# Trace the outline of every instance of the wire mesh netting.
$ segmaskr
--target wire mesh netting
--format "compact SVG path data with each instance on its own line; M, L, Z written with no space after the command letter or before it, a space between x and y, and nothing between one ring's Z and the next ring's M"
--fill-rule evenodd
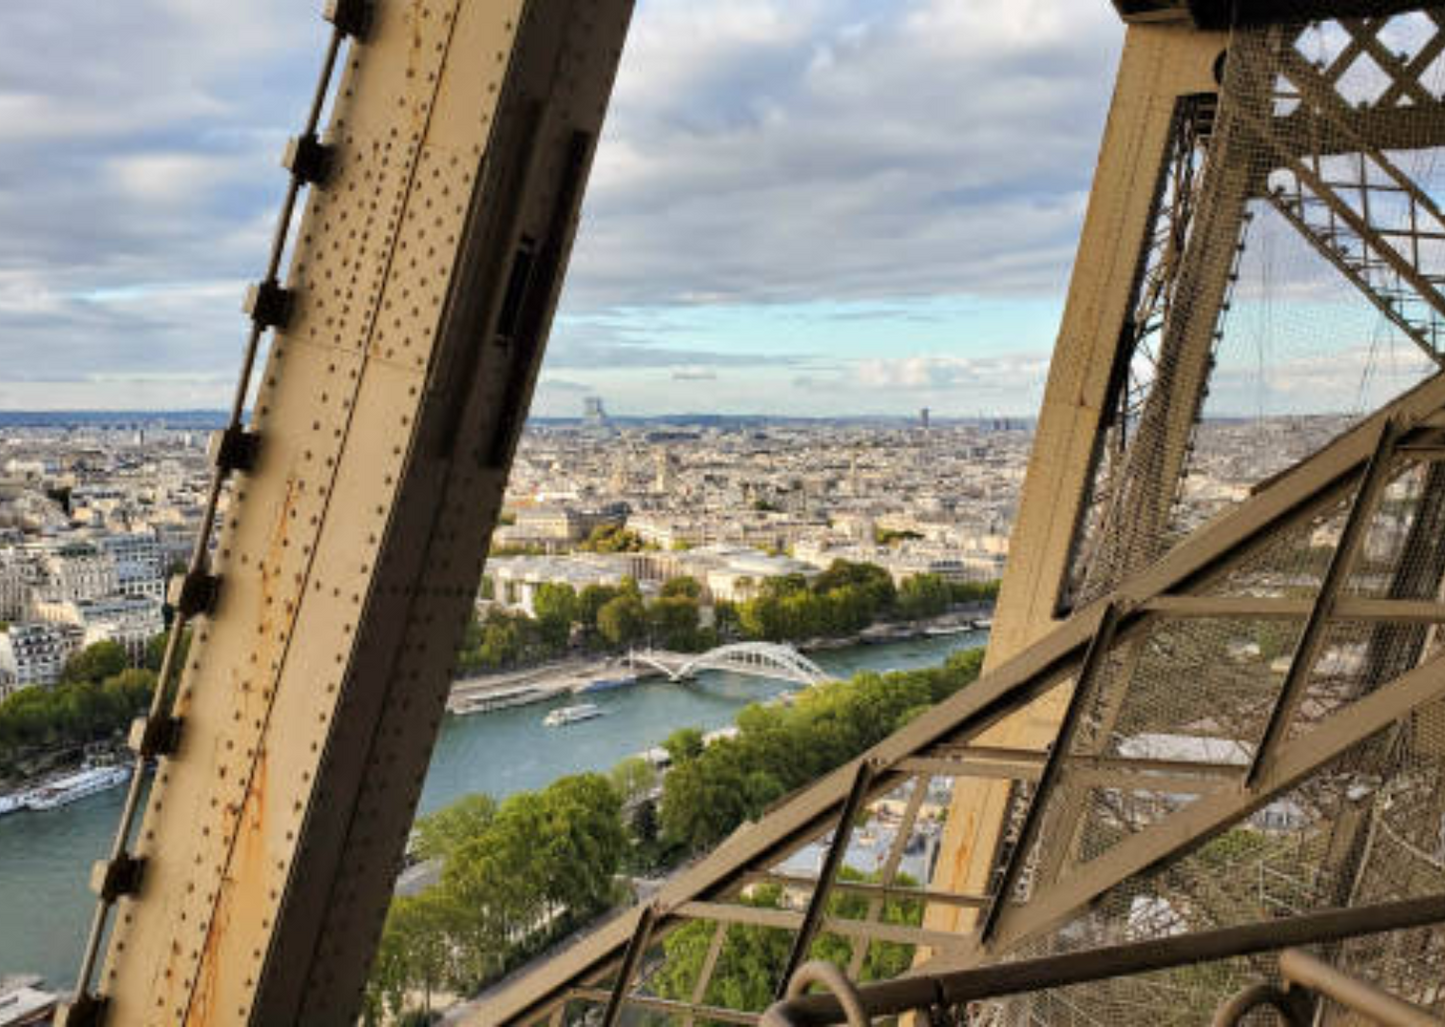
M1096 464L1091 504L1082 523L1065 600L1072 607L1098 597L1214 515L1246 498L1248 488L1313 451L1365 413L1420 381L1437 367L1442 342L1445 223L1435 202L1443 184L1439 130L1424 113L1445 91L1445 71L1432 46L1442 14L1435 9L1388 18L1238 31L1230 39L1221 95L1180 97L1157 196Z
M1091 668L1081 649L1029 682L1037 719L1064 723L1053 751L997 753L979 742L987 717L912 754L929 765L894 779L834 841L828 824L813 823L706 895L735 913L695 909L671 922L640 961L623 1023L750 1023L775 995L792 947L817 893L830 844L844 851L811 951L862 981L895 978L927 953L940 895L923 893L947 844L991 854L974 894L955 889L947 928L994 960L1041 956L1288 918L1322 909L1445 894L1445 702L1423 700L1350 735L1356 712L1442 652L1438 613L1445 570L1445 468L1435 443L1377 453L1377 491L1365 461L1282 512L1163 599L1200 601L1193 612L1166 605L1131 621ZM1220 93L1177 98L1127 322L1064 598L1072 610L1114 595L1177 545L1238 510L1281 473L1435 373L1445 346L1445 223L1434 197L1445 191L1445 7L1395 17L1274 26L1231 33ZM1277 979L1276 957L1264 954L976 1004L962 1012L970 1024L1206 1024L1219 1004L1248 984ZM1445 1011L1445 935L1422 930L1372 936L1311 950L1334 965L1434 1011ZM987 790L989 823L947 823L957 789ZM607 1000L593 993L555 1022L598 1023ZM1281 751L1306 769L1257 793ZM1006 940L988 948L990 922ZM1349 1022L1328 1007L1320 1022ZM859 924L899 929L886 937Z
M1444 706L1436 702L1409 721L1356 746L1259 808L1224 824L1156 869L1132 877L1106 892L1084 913L1014 951L1014 957L1047 955L1267 921L1328 908L1439 895L1445 888L1445 799L1441 790L1445 751L1441 748ZM988 1019L977 1009L978 1023L1132 1023L1207 1024L1217 1006L1247 984L1276 978L1275 958L1270 954L1125 979L1077 986L988 1004ZM1445 1005L1440 982L1445 971L1445 936L1437 930L1391 932L1313 948L1313 952L1346 972L1371 981L1410 1001L1439 1012ZM1135 791L1135 801L1154 801L1156 793Z

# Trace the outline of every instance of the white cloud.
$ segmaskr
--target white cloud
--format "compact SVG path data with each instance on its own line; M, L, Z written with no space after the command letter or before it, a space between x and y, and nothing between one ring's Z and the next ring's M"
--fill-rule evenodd
M730 368L775 378L780 396L801 364L782 344L769 367L720 347L641 343L626 330L636 305L756 304L978 293L1056 296L1062 289L1101 128L1121 32L1107 5L1059 0L733 0L642 0L593 179L564 309L573 316L615 318L611 338L561 333L553 366L659 367L658 390ZM52 0L0 10L0 377L34 381L107 375L105 399L151 403L155 392L129 387L126 375L230 373L243 324L236 310L242 282L258 273L284 180L275 163L281 142L299 123L327 32L313 5L267 0L228 5L206 0L138 0L123 4ZM76 401L77 394L56 390L55 403Z

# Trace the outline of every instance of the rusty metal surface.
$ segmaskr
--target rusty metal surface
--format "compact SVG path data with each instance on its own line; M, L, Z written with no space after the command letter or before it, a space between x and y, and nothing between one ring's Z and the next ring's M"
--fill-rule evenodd
M214 563L224 582L217 609L200 623L176 703L186 729L181 749L160 767L136 849L150 861L143 893L122 906L100 986L115 1024L352 1023L441 714L457 642L469 611L521 416L525 413L570 244L581 193L630 13L630 4L533 0L384 0L366 41L351 48L326 139L338 148L334 171L306 208L287 285L296 295L293 319L276 336L254 408L262 443L256 468L238 478ZM524 235L541 252L525 301L527 320L499 337L498 303Z

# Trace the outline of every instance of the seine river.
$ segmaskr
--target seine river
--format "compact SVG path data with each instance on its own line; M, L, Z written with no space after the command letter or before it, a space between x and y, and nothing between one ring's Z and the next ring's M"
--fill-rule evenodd
M544 728L541 722L548 710L568 700L446 720L421 798L421 812L434 810L465 794L482 790L498 797L544 786L557 777L576 772L608 769L622 759L658 743L676 728L694 726L708 730L728 725L743 706L791 687L782 683L708 671L684 686L658 681L587 697L605 709L607 716L561 728ZM124 789L116 789L49 813L22 812L0 818L0 973L41 973L52 988L70 988L94 901L87 888L90 865L106 854L118 818ZM861 646L813 654L816 662L841 678L860 670L906 669L937 665L952 651L983 644L985 633L974 632L884 645Z

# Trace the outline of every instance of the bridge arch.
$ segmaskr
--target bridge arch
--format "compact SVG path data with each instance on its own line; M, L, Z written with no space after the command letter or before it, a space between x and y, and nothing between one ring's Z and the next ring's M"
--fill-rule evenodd
M695 656L651 651L636 651L631 654L632 662L659 670L675 682L691 677L700 670L721 670L748 676L788 681L808 687L830 680L832 676L791 646L766 642L746 642L724 645Z

